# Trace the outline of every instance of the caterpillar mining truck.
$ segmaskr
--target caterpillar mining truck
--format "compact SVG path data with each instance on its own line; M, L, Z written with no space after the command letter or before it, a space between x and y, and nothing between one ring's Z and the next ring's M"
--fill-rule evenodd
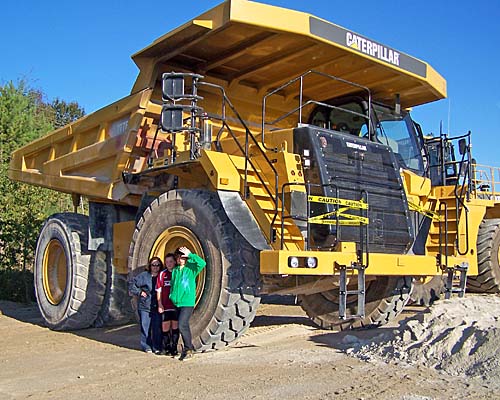
M179 246L186 246L207 260L207 267L197 278L196 306L191 322L195 346L202 350L224 346L243 334L254 319L262 294L293 294L309 317L321 328L334 329L380 326L398 315L410 297L413 281L423 289L434 276L447 277L447 295L464 293L467 275L475 276L476 288L500 285L498 264L500 203L492 172L480 182L480 169L470 161L470 136L459 137L460 161L430 159L421 131L405 110L446 97L446 82L430 65L411 56L309 14L243 0L228 0L167 34L132 56L140 71L130 95L13 152L9 173L12 179L71 194L76 208L83 196L89 201L89 214L61 213L48 218L40 233L36 251L35 278L37 302L48 326L61 331L124 321L132 315L126 281L143 270L151 256L163 257ZM445 176L451 162L454 176Z

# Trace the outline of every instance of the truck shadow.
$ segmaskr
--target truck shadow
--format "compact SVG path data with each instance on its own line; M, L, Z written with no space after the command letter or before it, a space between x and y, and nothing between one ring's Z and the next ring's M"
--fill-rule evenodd
M289 295L263 295L261 301L261 305L258 313L251 325L251 327L261 327L277 325L294 325L315 326L296 303L295 296Z
M45 326L44 320L40 313L40 312L36 303L17 303L9 301L0 301L0 315L4 315L8 317L13 318L19 321L36 325L41 326Z
M409 317L428 312L425 308L410 307L402 312L399 318L390 325L373 329L351 330L339 332L318 330L317 334L311 335L310 340L318 345L337 349L343 351L359 343L364 344L374 341L382 340L386 337L394 337L394 330L400 329L400 324L404 324L404 320ZM250 333L252 328L258 328L278 326L302 326L315 327L315 325L296 304L293 296L263 296L259 312L251 324ZM140 350L139 341L140 330L137 323L130 323L125 325L96 328L91 328L68 332L72 335L133 350ZM14 319L21 322L46 327L43 319L35 303L24 304L7 301L0 301L0 314Z
M264 296L259 312L251 324L250 329L255 327L290 326L302 325L305 326L315 326L305 315L295 303L294 296ZM140 329L138 324L134 322L125 325L94 328L90 328L79 330L65 332L79 337L128 349L140 351L139 339L140 333ZM40 312L36 303L24 304L5 301L0 301L0 314L14 319L21 322L36 325L43 328L48 329Z
M333 348L344 352L349 349L357 348L375 343L387 342L392 340L399 336L404 328L408 319L414 319L418 314L418 318L423 318L424 313L429 312L429 308L415 307L409 307L400 314L396 320L384 326L380 327L365 328L341 331L332 331L327 333L323 333L311 336L309 340L315 343L319 346Z

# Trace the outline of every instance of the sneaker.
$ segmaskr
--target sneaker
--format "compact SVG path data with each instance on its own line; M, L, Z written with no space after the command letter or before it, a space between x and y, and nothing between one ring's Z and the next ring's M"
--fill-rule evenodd
M182 361L186 359L192 358L194 353L193 350L187 349L189 350L186 350L182 351L181 356L180 354L179 360Z
M166 354L164 352L159 350L155 350L154 353L156 355L162 355Z
M143 351L146 353L151 354L154 352L150 349L147 349Z

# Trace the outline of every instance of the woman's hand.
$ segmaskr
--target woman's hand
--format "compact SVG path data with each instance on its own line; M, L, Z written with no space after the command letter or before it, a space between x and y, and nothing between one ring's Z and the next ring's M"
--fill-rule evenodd
M145 291L141 291L141 292L140 296L144 298L148 297L147 293Z
M162 305L160 303L158 306L158 313L162 314L163 312L164 314L164 309Z

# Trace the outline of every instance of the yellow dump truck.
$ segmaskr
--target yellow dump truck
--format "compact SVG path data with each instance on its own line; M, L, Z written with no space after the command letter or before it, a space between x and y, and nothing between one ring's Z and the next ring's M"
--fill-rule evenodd
M130 302L126 288L127 279L142 271L150 257L163 255L185 245L208 261L198 280L197 304L192 319L193 340L197 349L219 348L243 334L253 320L262 294L293 294L314 323L327 330L382 325L396 316L408 302L413 282L424 290L433 277L447 277L447 294L464 294L466 275L478 276L474 282L476 289L496 290L500 282L498 262L500 207L492 171L483 174L470 158L470 135L458 138L461 157L457 162L442 155L431 160L418 125L413 122L407 109L446 97L446 82L430 65L400 51L307 13L241 0L228 0L158 39L131 57L141 70L129 96L25 146L13 154L9 172L12 179L71 194L77 206L82 196L89 200L89 215L66 213L49 216L40 234L36 252L35 274L37 302L48 325L54 329L79 329L99 323L113 323L129 316ZM448 149L449 138L442 140L441 149Z

